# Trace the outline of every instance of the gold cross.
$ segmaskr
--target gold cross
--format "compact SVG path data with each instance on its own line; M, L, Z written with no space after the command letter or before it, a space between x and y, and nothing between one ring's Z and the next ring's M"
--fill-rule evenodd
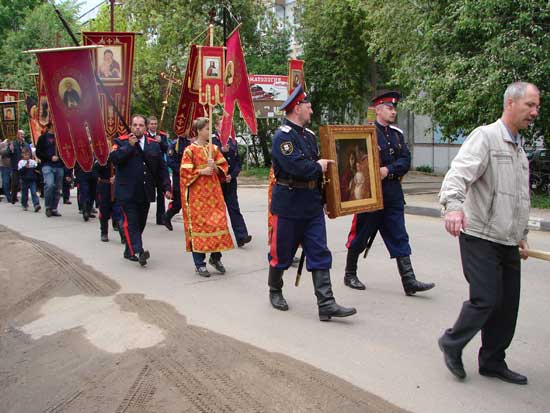
M171 91L173 84L180 86L183 84L182 80L175 77L178 71L177 65L171 65L168 73L164 72L161 72L160 75L161 78L168 81L166 91L164 96L164 100L162 102L162 110L158 128L160 129L164 118L166 107L168 103L168 99L171 95Z

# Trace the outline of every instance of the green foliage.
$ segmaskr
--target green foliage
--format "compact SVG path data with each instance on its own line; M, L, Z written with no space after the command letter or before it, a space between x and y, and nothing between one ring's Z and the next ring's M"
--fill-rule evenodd
M538 85L542 92L542 105L541 116L532 133L550 133L549 95L550 85L550 3L546 0L441 0L397 0L382 3L374 0L366 0L364 4L370 24L370 51L391 69L391 84L400 88L405 92L407 99L406 105L419 113L430 115L441 125L446 136L450 136L460 131L469 132L478 125L492 122L501 115L503 93L509 83L519 80L532 82Z
M533 194L531 198L531 207L533 208L546 209L550 209L550 195L546 194Z
M419 166L415 167L416 171L427 173L433 173L433 169L431 166L427 165L421 165Z
M267 180L269 176L270 167L254 167L252 168L247 169L249 170L244 169L242 170L240 175L248 177L254 177L258 179Z
M15 1L11 0L0 0L0 39L4 39L8 34L10 32L15 32L21 29L22 24L24 25L25 16L34 8L43 2L39 0L19 0Z
M323 114L329 123L335 123L355 121L360 122L366 115L367 102L377 83L377 70L368 49L369 22L366 17L368 12L363 6L363 0L300 0L298 22L300 29L297 34L303 46L307 83L315 112L314 115L317 122Z

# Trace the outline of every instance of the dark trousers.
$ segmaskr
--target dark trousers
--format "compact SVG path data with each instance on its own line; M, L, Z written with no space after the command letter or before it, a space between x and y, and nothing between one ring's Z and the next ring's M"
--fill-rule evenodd
M285 270L291 266L298 246L301 244L303 250L307 258L306 265L308 271L321 270L327 270L331 268L332 260L331 253L327 245L326 228L324 214L322 213L312 218L302 219L292 219L281 217L277 215L272 215L272 229L270 237L270 250L268 254L268 258L270 266L278 269Z
M64 177L63 180L62 189L62 193L63 201L67 202L70 198L71 183L70 179L69 182L66 178L68 177Z
M126 245L124 255L129 256L143 252L142 234L145 228L150 206L149 201L141 202L121 203L119 204L122 215L122 226L126 239Z
M479 351L478 362L480 368L495 369L506 367L505 358L505 351L509 346L514 335L519 306L521 265L518 246L506 246L461 233L459 241L464 275L470 286L470 299L464 303L455 325L450 329L446 330L442 338L442 345L451 351L461 351L472 338L481 330L482 347Z
M1 168L0 166L2 177L2 184L5 197L6 195L6 200L11 203L11 168L6 166L2 166Z
M205 266L206 253L202 253L192 252L192 255L194 263L197 268L200 267ZM217 261L221 260L222 254L221 252L211 252L211 257L213 261Z
M40 205L39 199L36 192L36 181L27 181L21 180L21 203L23 207L28 207L28 194L30 190L32 202L34 207Z
M164 199L165 199L164 193L161 188L157 188L156 191L156 223L158 224L162 224L162 217L166 211L165 207L165 203Z
M109 183L100 182L97 186L97 191L96 198L98 203L99 211L100 228L101 234L108 234L108 222L111 217L114 225L115 221L119 226L122 220L120 208L111 198L111 184Z
M15 203L17 199L17 193L19 192L20 188L20 175L18 170L12 170L11 173L11 186L10 190L11 200L12 203Z
M182 207L181 202L181 194L179 190L173 192L173 199L169 204L166 213L166 214L170 220L171 219L180 211Z
M229 183L225 183L221 185L231 224L236 240L239 241L245 239L248 235L246 224L240 210L237 192L237 179L232 179Z
M404 202L402 198L390 199L384 198L384 209L378 211L361 213L354 216L346 245L349 250L358 254L365 250L369 237L378 230L386 246L391 258L410 256L411 252L408 235L405 227L404 208Z

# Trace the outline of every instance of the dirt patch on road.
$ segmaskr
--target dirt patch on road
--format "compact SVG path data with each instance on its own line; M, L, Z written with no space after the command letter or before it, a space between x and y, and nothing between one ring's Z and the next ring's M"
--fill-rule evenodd
M332 375L281 354L270 353L208 330L188 325L185 318L166 303L146 299L141 295L117 294L118 285L68 254L45 243L23 237L0 226L0 261L3 265L0 278L0 412L306 412L402 412L399 408Z

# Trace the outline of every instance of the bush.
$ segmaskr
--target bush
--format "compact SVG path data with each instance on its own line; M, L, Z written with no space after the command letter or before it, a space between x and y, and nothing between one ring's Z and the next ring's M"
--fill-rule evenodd
M428 173L433 173L433 169L431 166L427 165L421 165L417 167L416 166L416 171Z
M550 195L542 193L533 193L531 197L531 207L534 208L546 209L550 209Z

